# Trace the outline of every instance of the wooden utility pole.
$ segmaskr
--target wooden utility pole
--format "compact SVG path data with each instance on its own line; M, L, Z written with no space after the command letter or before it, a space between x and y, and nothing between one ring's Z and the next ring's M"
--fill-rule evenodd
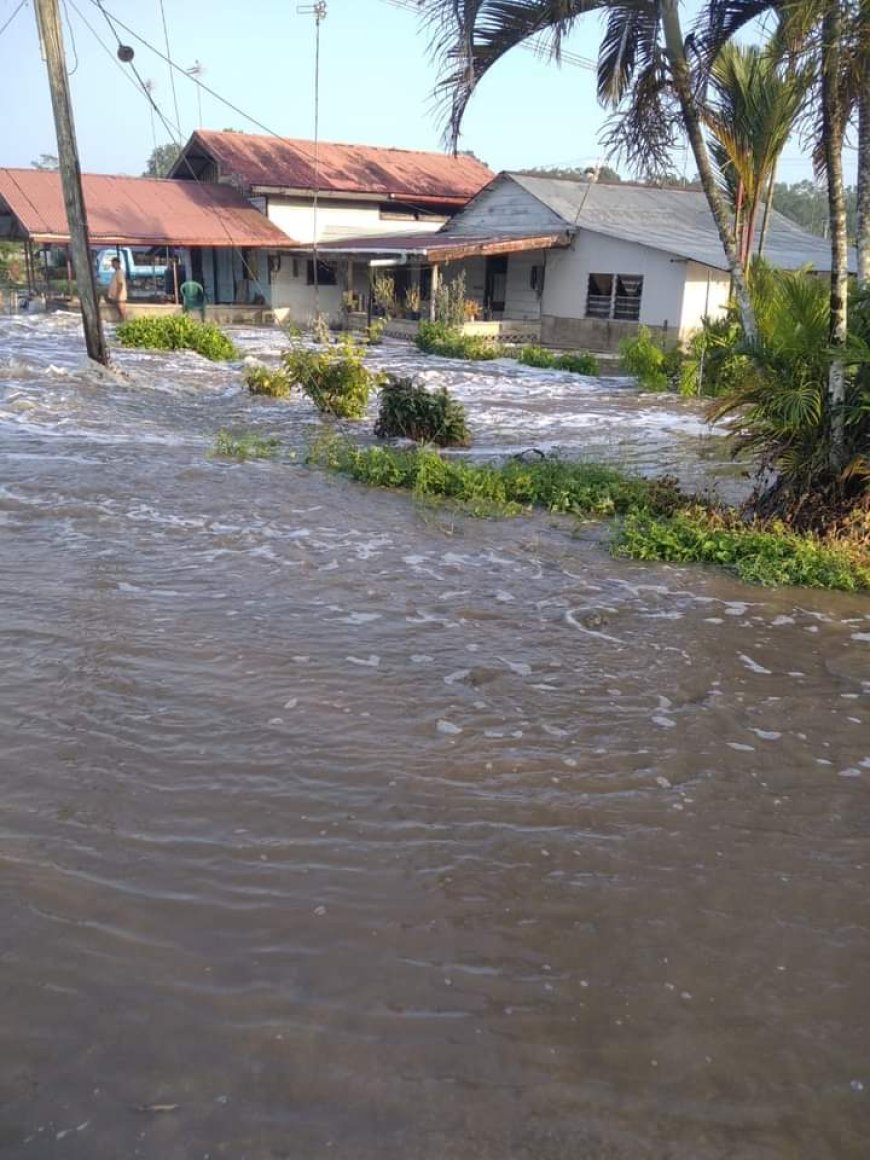
M102 328L91 260L80 168L72 112L58 0L35 0L37 20L48 73L57 138L59 165L70 237L74 268L81 307L87 352L90 358L104 365L109 365L109 356Z

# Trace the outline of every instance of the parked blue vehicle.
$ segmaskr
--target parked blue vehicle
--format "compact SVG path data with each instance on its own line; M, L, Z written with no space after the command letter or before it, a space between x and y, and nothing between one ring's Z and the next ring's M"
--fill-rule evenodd
M95 259L95 272L98 285L107 288L112 278L112 259L119 257L129 283L157 281L162 289L164 276L167 268L165 264L150 264L137 261L140 256L130 247L110 247L98 250Z

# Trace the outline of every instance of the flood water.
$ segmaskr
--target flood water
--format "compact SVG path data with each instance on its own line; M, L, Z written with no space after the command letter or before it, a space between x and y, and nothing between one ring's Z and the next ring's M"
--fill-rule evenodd
M0 319L0 625L0 1155L27 1158L190 1160L752 1160L862 1158L870 1154L870 949L868 945L870 601L844 594L750 588L717 572L611 560L597 531L545 516L479 522L304 468L300 453L321 424L306 400L277 405L242 393L238 367L215 367L195 357L121 353L122 381L86 369L76 319ZM451 385L468 405L478 455L541 446L735 487L723 447L690 403L639 397L627 386L504 366L463 367L385 345L376 359ZM208 457L219 428L275 433L298 458L238 464ZM250 352L274 356L281 336L247 331L237 337Z

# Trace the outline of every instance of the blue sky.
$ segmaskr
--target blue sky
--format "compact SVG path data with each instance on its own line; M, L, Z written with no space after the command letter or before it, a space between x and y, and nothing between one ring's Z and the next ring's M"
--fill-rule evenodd
M322 27L320 137L325 140L429 149L441 147L441 127L431 99L437 76L416 14L385 0L332 0ZM205 83L275 132L296 138L313 135L313 17L297 13L295 0L164 0L171 56L183 68L202 62ZM544 61L520 49L501 62L483 82L470 107L461 144L497 170L542 165L586 165L604 158L597 140L604 117L596 102L593 71ZM158 120L153 131L150 107L113 56L117 42L93 0L64 0L69 20L66 37L82 169L93 172L141 173L152 147L170 138ZM45 68L41 59L30 0L0 36L0 165L27 166L42 153L56 152ZM159 0L104 0L105 8L153 45L165 50ZM135 63L142 77L153 82L155 99L170 122L177 120L168 66L140 43L122 32L136 50ZM206 94L201 95L203 127L262 131ZM181 137L186 138L199 121L195 84L175 74ZM595 17L581 23L566 47L583 57L595 57L601 30ZM811 175L810 164L796 141L785 151L781 179L794 181ZM20 0L0 0L0 27L11 15ZM678 153L674 168L694 173L691 160ZM851 155L847 155L847 173L852 177Z

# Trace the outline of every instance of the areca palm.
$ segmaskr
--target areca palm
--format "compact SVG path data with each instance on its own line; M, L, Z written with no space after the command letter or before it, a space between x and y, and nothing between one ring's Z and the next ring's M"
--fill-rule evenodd
M735 211L735 233L742 263L746 269L751 254L758 212L763 198L769 195L778 160L793 128L809 85L809 76L804 70L784 67L773 53L754 46L740 46L729 42L721 49L712 66L712 91L706 122L711 139L711 152L719 170L723 186Z
M612 110L607 143L639 171L654 177L667 170L671 150L683 132L688 137L703 189L728 263L746 336L755 337L755 322L738 250L731 229L730 216L718 186L703 130L703 114L692 40L683 35L678 0L419 0L434 31L434 46L445 67L439 89L447 102L449 135L455 147L469 99L486 73L513 48L541 34L549 38L550 53L558 60L563 40L583 16L598 10L606 15L606 27L598 58L598 96Z
M742 28L766 10L775 12L779 20L777 38L786 53L810 71L813 89L808 130L817 171L827 180L831 245L831 271L829 343L834 353L830 361L828 391L831 414L830 463L836 473L846 465L845 420L845 365L842 353L848 338L848 245L842 152L846 130L851 117L857 112L859 124L858 200L863 209L859 217L859 277L865 284L870 277L870 111L866 77L870 59L870 2L863 0L710 0L707 48L712 57Z

